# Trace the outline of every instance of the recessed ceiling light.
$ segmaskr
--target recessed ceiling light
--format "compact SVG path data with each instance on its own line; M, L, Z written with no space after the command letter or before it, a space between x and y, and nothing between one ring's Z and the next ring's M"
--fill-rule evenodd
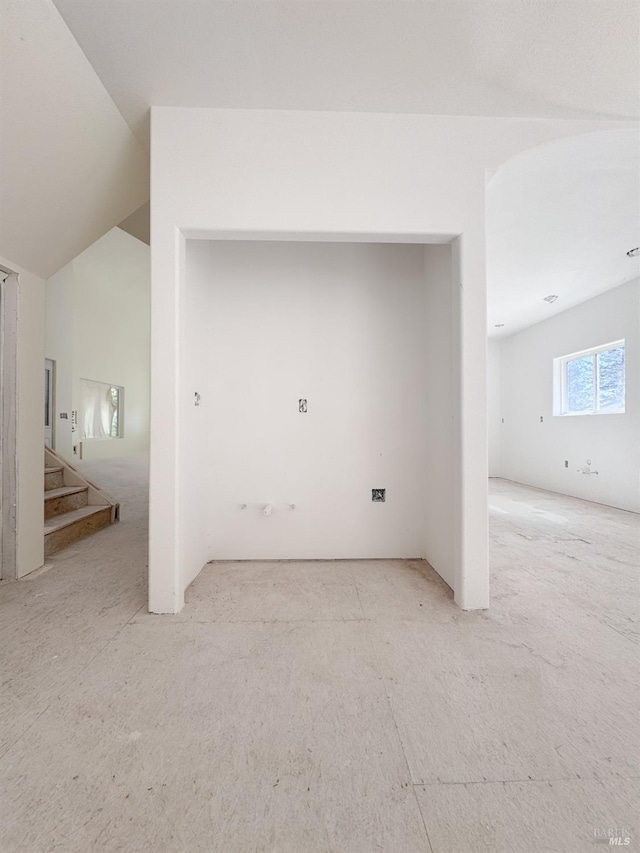
M558 295L549 295L545 297L544 296L544 301L546 301L549 303L553 303L558 299Z
M504 327L505 324L504 323L494 324L494 328L500 328Z
M636 247L626 252L626 255L631 258L635 257L639 255L640 255L640 247Z

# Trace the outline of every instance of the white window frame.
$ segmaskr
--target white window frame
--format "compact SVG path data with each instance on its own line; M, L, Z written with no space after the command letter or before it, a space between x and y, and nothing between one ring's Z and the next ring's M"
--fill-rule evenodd
M598 408L598 355L604 352L620 348L625 348L625 381L626 379L626 352L625 339L624 339L591 348L554 359L554 415L567 417L618 414L624 414L626 405L626 380L625 384L625 398L622 407L601 409ZM570 362L584 358L589 356L593 357L594 369L593 408L586 411L567 411L567 367Z

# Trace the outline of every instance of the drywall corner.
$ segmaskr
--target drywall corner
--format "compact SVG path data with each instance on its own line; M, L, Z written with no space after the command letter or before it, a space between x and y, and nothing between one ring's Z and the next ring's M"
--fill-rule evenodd
M489 339L487 350L487 405L488 427L488 467L489 477L501 477L501 427L502 423L501 408L501 342L497 339Z
M45 283L43 279L19 267L8 259L0 258L0 265L18 274L17 341L16 451L17 457L16 534L16 576L20 578L39 568L44 563L44 532L43 509L44 429L43 410L44 388Z

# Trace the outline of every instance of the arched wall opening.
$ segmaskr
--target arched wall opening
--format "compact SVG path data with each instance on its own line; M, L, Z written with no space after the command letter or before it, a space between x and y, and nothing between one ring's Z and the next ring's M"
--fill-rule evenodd
M571 136L529 149L506 161L489 179L486 197L489 358L489 474L493 476L637 512L640 508L640 454L637 437L640 426L639 368L640 360L640 257L629 257L627 252L638 244L637 224L640 207L640 145L636 129L624 128ZM563 357L624 340L626 400L622 411L566 416L557 407L561 381L557 368Z

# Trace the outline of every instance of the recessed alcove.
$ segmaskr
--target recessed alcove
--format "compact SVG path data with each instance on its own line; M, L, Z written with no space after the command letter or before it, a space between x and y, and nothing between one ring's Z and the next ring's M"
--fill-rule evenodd
M182 300L180 446L180 526L184 533L183 581L185 588L208 560L408 558L428 558L452 587L454 583L453 549L454 533L453 502L456 402L453 366L451 244L435 245L374 242L187 240ZM372 489L384 483L385 501L372 501ZM300 413L300 398L307 399L307 413Z

